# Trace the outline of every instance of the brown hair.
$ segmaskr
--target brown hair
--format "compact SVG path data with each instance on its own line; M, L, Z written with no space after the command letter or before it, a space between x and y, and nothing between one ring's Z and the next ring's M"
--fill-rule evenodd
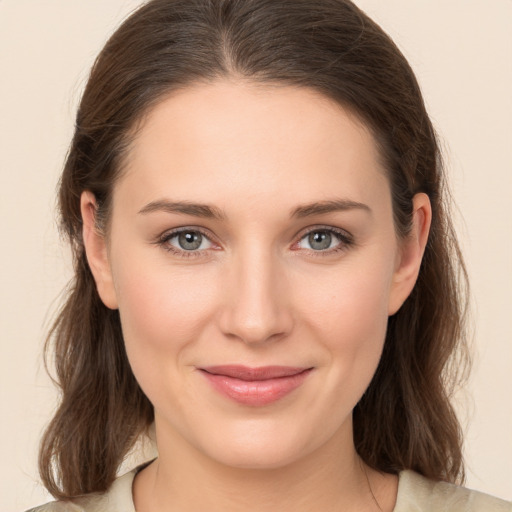
M129 17L108 41L94 65L77 113L76 128L61 180L59 201L62 226L72 245L75 270L68 297L47 339L54 342L57 381L63 395L58 409L43 438L40 454L40 471L44 484L57 499L108 489L125 454L153 421L153 407L137 384L126 357L118 312L103 306L86 260L81 231L80 194L90 189L98 201L100 218L108 219L110 198L132 131L150 107L171 91L198 82L208 82L222 77L311 88L352 110L372 129L390 179L396 231L402 237L409 231L414 193L426 192L433 208L432 226L417 284L402 308L390 319L382 358L371 384L354 411L355 448L369 466L393 473L410 468L428 477L450 481L463 480L460 427L448 399L465 363L463 318L466 303L461 288L467 280L449 215L439 148L416 79L405 58L384 31L348 0L151 0Z

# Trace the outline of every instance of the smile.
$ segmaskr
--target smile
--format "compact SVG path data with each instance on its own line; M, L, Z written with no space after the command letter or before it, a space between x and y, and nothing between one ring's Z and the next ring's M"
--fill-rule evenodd
M235 365L216 366L200 368L201 373L205 376L215 390L227 397L241 404L252 406L263 406L277 401L287 395L300 386L314 368L303 368L279 366L272 366L253 368Z

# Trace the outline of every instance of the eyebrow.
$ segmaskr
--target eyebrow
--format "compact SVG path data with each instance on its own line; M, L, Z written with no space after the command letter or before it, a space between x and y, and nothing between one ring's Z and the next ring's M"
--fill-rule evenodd
M141 214L147 214L155 212L179 213L204 218L210 218L218 220L226 220L226 215L222 210L216 207L205 204L198 204L185 201L156 200L149 203L142 208L138 213Z
M150 202L141 209L138 213L143 215L155 212L178 213L198 217L219 220L226 220L227 216L220 208L206 204L193 203L186 201L171 201L163 199ZM303 218L311 216L325 214L333 212L357 209L371 213L370 207L366 204L346 199L332 199L300 205L291 211L290 218Z
M331 199L333 200L328 200L301 205L294 209L291 214L291 218L302 218L317 215L340 211L354 210L354 209L366 211L371 214L372 212L371 208L366 204L346 199Z

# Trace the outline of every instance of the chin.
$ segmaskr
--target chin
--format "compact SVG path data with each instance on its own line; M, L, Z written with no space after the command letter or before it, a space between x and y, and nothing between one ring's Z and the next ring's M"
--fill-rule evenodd
M283 446L274 446L263 449L256 447L248 447L232 446L221 453L211 453L210 457L214 458L217 462L227 466L240 469L257 470L271 470L285 467L301 459L304 455L300 450L294 449L283 449Z
M327 439L322 439L317 435L309 434L298 421L294 421L295 429L290 425L270 425L265 422L261 424L240 424L236 428L218 429L219 434L209 437L200 449L207 457L227 466L238 468L260 470L281 468L296 462L305 457L319 447ZM296 427L303 427L300 431Z

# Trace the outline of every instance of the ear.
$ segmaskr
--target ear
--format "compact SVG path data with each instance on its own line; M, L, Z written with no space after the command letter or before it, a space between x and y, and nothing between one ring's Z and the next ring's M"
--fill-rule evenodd
M413 213L412 226L410 234L400 242L400 246L392 284L388 309L388 315L394 315L400 308L412 291L416 282L419 272L429 233L432 215L431 205L428 196L424 193L417 193L413 199Z
M82 235L88 263L94 278L99 296L104 304L111 309L117 309L118 306L110 264L108 256L106 238L104 234L99 232L96 223L96 219L97 205L95 197L90 191L84 191L81 196L81 212L83 224Z

